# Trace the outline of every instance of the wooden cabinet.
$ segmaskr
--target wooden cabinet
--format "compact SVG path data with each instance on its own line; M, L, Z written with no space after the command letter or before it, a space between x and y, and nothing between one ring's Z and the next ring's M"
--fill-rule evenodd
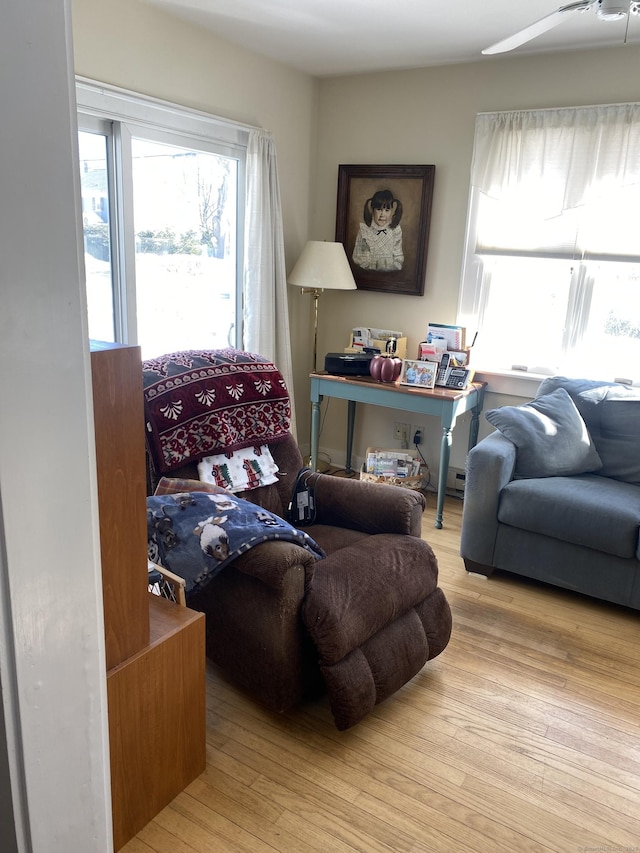
M147 589L146 490L141 358L140 348L91 341L91 349L105 627L114 847L118 850L205 769L205 670L204 615L151 595Z
M204 615L150 594L151 634L149 644L107 673L114 845L117 851L205 769L205 694Z
M143 396L140 348L92 342L91 359L97 467L106 652L108 671L149 643L149 614L147 584L146 497Z

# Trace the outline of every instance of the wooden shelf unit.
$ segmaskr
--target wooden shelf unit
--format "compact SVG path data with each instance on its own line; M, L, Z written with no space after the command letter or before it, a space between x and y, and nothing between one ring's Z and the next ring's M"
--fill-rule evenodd
M205 616L148 593L146 525L146 485L141 348L91 341L91 361L95 425L106 652L114 847L118 850L205 769Z

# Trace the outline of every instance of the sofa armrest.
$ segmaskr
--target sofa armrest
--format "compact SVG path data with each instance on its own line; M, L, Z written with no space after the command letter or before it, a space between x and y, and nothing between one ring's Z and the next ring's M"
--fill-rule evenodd
M496 431L477 444L469 453L467 458L461 540L461 556L478 564L492 567L494 550L498 526L498 508L501 489L513 479L516 459L516 446L500 433Z
M426 499L422 493L401 487L321 474L314 474L308 479L314 490L316 514L314 523L348 528L371 534L380 533L394 533L421 536L422 517L426 504Z

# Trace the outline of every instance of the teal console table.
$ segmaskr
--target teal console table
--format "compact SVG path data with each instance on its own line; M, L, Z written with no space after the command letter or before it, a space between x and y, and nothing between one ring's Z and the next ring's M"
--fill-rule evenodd
M405 411L440 417L442 432L440 451L436 517L434 526L439 529L443 527L443 510L452 439L452 431L458 416L468 411L473 412L469 434L469 450L477 441L480 414L483 408L485 383L479 382L472 383L463 391L442 388L422 389L396 384L378 382L368 377L346 377L317 372L311 374L311 396L312 410L310 463L313 470L317 468L320 420L320 405L324 397L340 398L348 401L346 453L346 473L352 473L351 465L356 408L358 402Z

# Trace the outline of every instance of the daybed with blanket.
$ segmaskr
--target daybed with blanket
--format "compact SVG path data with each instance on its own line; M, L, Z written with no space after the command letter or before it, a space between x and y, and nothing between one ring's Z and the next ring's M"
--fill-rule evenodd
M256 355L232 350L174 353L143 363L150 479L156 494L147 500L151 556L187 579L187 605L206 613L207 654L233 679L270 707L281 712L326 689L338 729L349 728L418 673L426 661L438 655L448 643L451 629L451 611L438 583L438 566L431 547L420 538L425 499L419 492L303 471L301 453L289 430L289 399L283 379L273 364ZM300 488L292 504L301 511L287 518L297 480ZM190 553L188 568L177 559L180 551Z
M531 404L489 410L485 416L497 429L468 453L461 542L461 552L468 570L489 576L498 568L640 610L640 390L613 383L555 377L544 380Z

